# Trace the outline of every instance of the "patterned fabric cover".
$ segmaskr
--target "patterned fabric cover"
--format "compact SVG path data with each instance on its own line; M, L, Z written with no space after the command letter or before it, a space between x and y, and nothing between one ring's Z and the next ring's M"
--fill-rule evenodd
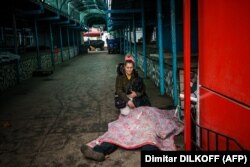
M143 107L145 106L132 109L128 116L124 116L120 115L116 121L109 123L108 127L108 131L101 136L87 144L88 146L92 147L103 142L107 142L115 144L126 149L135 149L147 144L151 144L157 146L160 150L165 151L172 151L177 150L174 141L174 136L178 134L183 131L183 124L179 123L177 118L174 115L175 110L161 110L157 108L153 107Z

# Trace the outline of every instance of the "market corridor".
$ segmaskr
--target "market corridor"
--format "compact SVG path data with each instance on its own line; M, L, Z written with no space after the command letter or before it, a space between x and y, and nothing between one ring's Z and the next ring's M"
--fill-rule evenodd
M33 166L39 167L52 166L74 167L101 166L140 166L140 150L126 151L119 149L113 154L111 154L109 159L102 163L98 163L84 158L79 149L82 144L92 140L101 135L107 130L108 123L116 119L119 112L115 109L113 100L116 74L116 65L123 60L123 55L107 54L107 52L97 52L76 57L60 65L56 66L56 70L52 75L43 77L34 77L7 91L1 95L0 110L1 126L0 141L0 166L26 166L24 167ZM165 108L171 103L171 99L165 96L160 96L158 90L150 79L144 80L153 106Z

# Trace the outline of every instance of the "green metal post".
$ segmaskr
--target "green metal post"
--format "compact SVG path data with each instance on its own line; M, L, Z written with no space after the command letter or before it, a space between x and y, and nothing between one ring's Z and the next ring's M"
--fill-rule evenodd
M119 32L120 46L120 52L119 52L121 55L122 51L122 39L121 41L122 34L122 30L120 28Z
M174 102L174 106L177 106L178 104L178 92L177 87L178 89L177 82L177 53L176 49L177 51L176 44L176 30L175 13L175 2L176 1L172 0L170 2L171 10L170 8L171 14L171 27L172 43L172 56L173 70L172 68L173 72L173 83L174 87L173 94Z
M146 29L145 24L145 20L144 5L144 0L141 0L141 8L142 12L141 10L142 18L142 31L143 35L142 33L143 38L142 36L143 40L143 64L144 74L144 78L147 78L147 58L146 53L147 55L146 50L146 32L145 27Z
M128 31L128 26L126 26L126 53L127 53L129 49L129 46L128 41L129 39L128 34L129 36Z
M77 54L78 56L80 47L79 44L79 31L76 31L75 35L76 33L76 38L77 48L77 52L78 50Z
M89 26L88 28L88 43L90 47L90 37Z
M73 44L73 52L74 56L76 56L75 49L75 39L74 30L72 28L72 32Z
M55 67L54 52L53 37L52 26L50 22L49 26L50 34L50 45L51 55L51 59L52 67L54 68Z
M131 23L129 21L129 51L131 55L132 53L132 47L131 34Z
M35 35L36 47L36 51L37 57L36 55L37 61L37 65L38 69L41 69L41 60L39 48L39 43L38 30L37 25L37 21L35 18L34 23Z
M67 26L67 35L68 49L68 54L70 60L70 41L69 37L70 39L69 34L69 28Z
M16 13L15 15L14 10L12 15L13 21L13 30L14 44L14 53L17 54L18 52L18 40L17 37L18 39L17 34L16 17Z
M123 38L124 36L123 42L124 40L123 45L124 45L123 48L123 54L127 53L126 52L125 50L126 48L126 44L125 35L126 33L124 32L126 32L124 28L123 31Z
M63 58L63 44L62 33L62 29L60 25L59 29L60 39L60 49L61 61L63 62L64 61Z
M14 53L17 54L18 54L18 45L17 30L16 19L16 15L14 11L13 12L13 29L14 45ZM16 62L15 68L17 69L15 69L16 73L16 78L18 85L20 82L20 63L19 58Z
M159 54L159 66L160 70L159 68L160 74L160 94L163 95L164 95L164 68L163 64L164 66L163 50L163 39L162 22L162 2L161 0L157 0L157 14L158 30L158 38Z
M134 50L135 64L135 68L137 68L137 52L136 39L136 28L134 14L133 17L133 31L134 45Z

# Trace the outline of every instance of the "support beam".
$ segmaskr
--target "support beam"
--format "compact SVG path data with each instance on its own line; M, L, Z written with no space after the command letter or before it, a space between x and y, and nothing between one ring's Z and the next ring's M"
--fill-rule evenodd
M121 36L122 38L122 30L120 28L119 32L120 46L120 52L118 53L122 54L122 41Z
M117 24L123 24L123 25L128 23L128 20L113 20L113 21L108 23L108 25Z
M124 44L123 49L123 54L127 53L126 52L125 49L126 45L125 34L125 29L123 29L123 38L124 36L123 41L123 46Z
M1 27L1 39L5 45L5 38L4 27Z
M14 66L16 73L16 78L18 85L20 82L20 59L17 59L16 61L15 68Z
M60 6L59 11L61 11L63 6L66 2L68 0L62 0L61 4L58 6Z
M76 40L77 50L77 52L78 50L77 55L79 55L79 47L80 49L79 42L79 31L77 29L75 33L76 35Z
M60 0L56 0L56 8L59 9L59 2L58 1Z
M127 50L127 25L124 30L124 45L125 43L124 48L124 54L126 54Z
M108 28L116 26L120 26L120 27L124 26L125 23L110 23L106 26L108 26Z
M74 30L72 30L72 38L73 42L72 40L73 46L73 52L74 56L76 56L75 47L75 39Z
M22 31L22 38L21 36L22 40L22 47L24 51L26 49L25 42L25 34L24 36L25 33L25 29L23 27L21 31Z
M41 10L33 10L31 11L27 11L23 13L26 15L30 15L43 14L45 12Z
M23 11L21 12L26 15L30 15L43 14L44 12L44 8L41 2L39 5L39 8L41 8L37 10Z
M108 20L130 20L134 18L131 17L109 17Z
M54 53L54 45L53 41L54 43L53 39L53 35L52 26L53 25L49 24L50 39L50 45L51 55L51 59L52 67L55 68L55 64Z
M134 51L135 65L135 69L137 69L137 60L138 62L137 57L137 52L136 39L136 29L135 22L135 18L133 15L133 31L134 45Z
M105 11L106 14L111 13L127 14L130 13L140 13L143 11L140 9L125 9L121 10L109 10Z
M126 25L125 28L123 30L124 44L124 50L123 48L124 55L126 52Z
M38 19L36 20L41 21L50 21L59 20L60 19L60 15L58 15L56 16L46 17Z
M164 80L164 66L163 49L163 38L162 21L162 2L161 0L157 0L157 14L158 30L158 39L159 55L159 63L160 79L159 77L160 83L160 94L163 95L164 95L164 85L165 87Z
M171 10L170 8L171 16L171 25L172 47L172 61L173 67L172 65L173 75L173 85L174 87L173 92L174 106L177 106L178 104L178 100L177 79L177 56L176 39L176 29L175 12L175 0L171 0L170 3Z
M88 28L88 42L90 48L90 35L89 26Z
M65 27L76 27L77 25L75 22L74 24L70 24L62 25Z
M18 45L17 32L16 17L16 15L14 11L13 14L13 29L14 45L14 53L17 54L18 54ZM16 61L15 69L16 73L16 78L18 85L20 82L20 62L18 58Z
M38 32L37 21L35 18L34 23L35 35L36 47L37 61L37 65L38 69L41 69L41 60L39 46L39 41Z
M131 33L131 23L129 21L129 32L128 30L129 36L129 53L132 54L132 46Z
M190 0L184 0L183 6L184 22L184 28L183 26L184 32L184 126L184 143L185 151L191 151L191 121L190 94L191 96L190 91L190 59L191 50L190 37L190 20L191 22L190 15Z
M126 53L130 52L129 51L129 29L128 31L129 27L127 24L126 33Z
M16 15L13 11L12 16L12 22L13 30L14 44L14 53L17 54L18 52L18 46L17 31L16 19Z
M82 30L83 32L83 30L81 26L78 26L74 27L69 27L76 30Z
M61 61L63 62L64 61L63 54L63 41L62 32L62 28L60 25L59 29L60 41L60 51Z
M72 28L77 27L79 26L76 22L73 24L66 25L69 27L74 27Z
M146 32L145 28L146 30L145 23L145 15L144 11L145 13L144 8L144 0L141 0L141 4L142 14L141 12L142 16L142 31L143 35L142 33L143 37L142 35L143 41L143 64L144 74L144 78L147 78L147 63L146 48Z
M126 24L128 23L124 21L118 21L120 22L114 21L116 22L108 23L107 27L108 25L108 29L109 28L117 27L115 28L118 29L122 27L124 27L125 23ZM156 26L156 23L152 21L147 21L146 25L144 26ZM137 20L135 23L137 27L142 27L142 21L138 22Z
M55 22L52 24L70 24L70 21L68 20L66 21Z
M69 34L69 28L67 26L67 39L68 47L68 51L69 61L70 59L70 41L69 37L70 39Z

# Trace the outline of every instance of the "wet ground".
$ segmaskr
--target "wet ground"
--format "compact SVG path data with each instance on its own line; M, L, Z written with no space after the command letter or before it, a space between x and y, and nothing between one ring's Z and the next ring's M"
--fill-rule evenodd
M76 167L113 166L128 166L132 167L140 166L140 150L127 150L119 149L110 155L108 159L100 163L90 160L85 159L79 149L82 144L90 141L103 134L107 129L108 123L117 119L119 112L115 109L113 100L114 94L116 71L116 65L123 60L123 55L109 54L103 52L95 53L79 56L58 66L52 75L40 77L34 77L5 92L0 95L0 167ZM172 103L169 97L160 95L159 90L150 79L145 79L147 91L153 106L161 108L165 108ZM181 145L182 139L179 142Z

